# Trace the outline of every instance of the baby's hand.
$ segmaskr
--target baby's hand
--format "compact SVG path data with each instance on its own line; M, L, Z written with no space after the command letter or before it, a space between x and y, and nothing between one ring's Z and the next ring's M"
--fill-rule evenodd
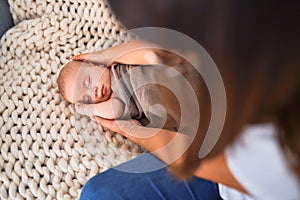
M79 102L75 104L75 110L79 113L83 115L88 115L86 116L92 117L94 115L95 111L94 104L86 104Z

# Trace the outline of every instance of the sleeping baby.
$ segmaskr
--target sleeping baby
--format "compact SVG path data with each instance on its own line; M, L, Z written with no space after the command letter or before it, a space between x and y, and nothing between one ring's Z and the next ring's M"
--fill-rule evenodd
M79 113L90 117L97 116L108 119L136 119L144 126L168 129L168 130L177 131L181 120L181 111L180 104L177 97L178 93L175 95L172 88L179 88L183 87L181 80L182 75L171 67L159 64L129 65L122 63L115 63L110 66L99 65L89 62L75 61L71 61L63 67L58 77L58 85L61 95L69 102L75 104L75 110ZM178 95L189 99L187 91L183 88Z
M111 84L110 69L102 65L97 66L91 63L82 62L78 61L71 61L64 66L59 75L58 80L58 84L59 90L62 95L67 101L71 103L75 103L75 107L76 111L82 114L87 115L91 117L94 115L104 118L109 119L116 119L121 117L123 113L124 109L124 104L117 97L114 93L111 88Z

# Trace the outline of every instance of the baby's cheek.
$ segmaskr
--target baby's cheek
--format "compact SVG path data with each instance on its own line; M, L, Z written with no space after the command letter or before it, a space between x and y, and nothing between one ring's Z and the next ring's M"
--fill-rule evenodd
M94 104L103 102L103 100L101 98L97 97L96 96L93 100L93 102Z

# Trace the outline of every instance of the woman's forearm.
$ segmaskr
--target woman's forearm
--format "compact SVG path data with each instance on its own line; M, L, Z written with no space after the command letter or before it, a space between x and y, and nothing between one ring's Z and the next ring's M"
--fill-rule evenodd
M105 56L109 63L118 62L126 64L146 64L145 54L154 48L157 48L157 45L141 40L134 40L136 41L132 41L115 46L102 50L102 55Z
M104 51L110 51L106 53L108 53L114 56L114 58L112 58L112 62L120 63L130 65L139 65L156 64L160 64L160 60L158 56L157 56L155 52L158 47L157 45L149 43L145 41L139 40L135 41L134 41L126 43L116 46L110 48Z
M105 49L104 51L110 51L110 53L112 53L116 55L121 55L126 53L129 52L140 49L149 48L158 48L158 45L151 43L148 42L143 40L135 40L133 41L132 41L118 45Z
M140 126L136 126L127 137L134 142L140 145L164 162L165 162L168 168L177 178L182 179L189 178L192 176L195 169L198 165L200 161L198 157L198 152L194 142L194 137L184 134L166 130L164 129L148 128ZM134 133L143 133L142 137Z
M129 127L128 133L125 133L124 136L136 143L142 146L147 150L151 152L159 151L161 149L171 142L175 137L178 133L162 129L154 128L145 128L145 127L137 125L133 127ZM139 135L135 133L142 133L142 135ZM180 135L177 136L180 137Z

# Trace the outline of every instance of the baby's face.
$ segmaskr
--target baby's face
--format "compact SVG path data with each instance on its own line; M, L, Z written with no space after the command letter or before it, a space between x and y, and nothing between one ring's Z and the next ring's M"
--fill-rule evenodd
M94 103L98 103L106 101L109 99L112 93L111 86L110 73L109 68L102 66L98 66L93 64L76 61L73 61L68 64L73 64L79 66L69 73L67 83L67 92L68 100L73 103L78 102L88 103L89 104Z

